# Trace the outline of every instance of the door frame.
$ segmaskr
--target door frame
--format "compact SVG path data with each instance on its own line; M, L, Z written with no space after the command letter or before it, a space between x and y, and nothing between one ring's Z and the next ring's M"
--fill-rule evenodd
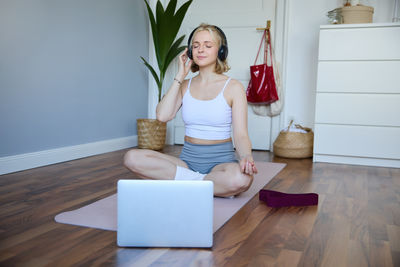
M280 74L281 84L284 95L283 104L285 101L285 92L287 63L287 52L288 28L289 6L290 0L276 0L275 21L271 22L271 27L274 27L275 36L273 45L275 52L276 61L280 62ZM156 83L149 72L148 79L148 118L156 118L155 110L158 102L157 89ZM285 104L284 104L283 109L280 115L271 118L270 151L273 149L273 142L276 138L283 127L285 123ZM149 47L148 62L153 66L157 67L157 63L155 55L150 22L149 24ZM174 120L167 123L167 133L166 144L174 144ZM176 66L172 68L173 63L167 72L164 82L164 86L173 79L171 70L177 71ZM149 0L149 5L155 10L157 0ZM170 0L160 0L164 6ZM263 27L266 25L258 25L258 27Z

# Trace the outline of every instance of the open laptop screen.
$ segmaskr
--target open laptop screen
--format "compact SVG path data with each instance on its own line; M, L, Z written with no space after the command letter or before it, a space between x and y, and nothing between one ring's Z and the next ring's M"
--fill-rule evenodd
M211 247L213 242L213 183L209 181L140 180L118 180L118 220L117 243L120 246L149 247Z

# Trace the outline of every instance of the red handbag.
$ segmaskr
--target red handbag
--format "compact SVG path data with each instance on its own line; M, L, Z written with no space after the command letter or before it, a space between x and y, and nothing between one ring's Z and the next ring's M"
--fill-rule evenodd
M276 87L272 62L272 52L271 43L270 32L264 29L264 32L257 55L254 65L250 67L250 79L246 94L247 96L247 102L255 104L271 104L279 99ZM257 61L263 42L264 42L264 64L255 65ZM267 61L267 50L269 50L271 58L271 66L268 66ZM268 42L263 41L268 33Z

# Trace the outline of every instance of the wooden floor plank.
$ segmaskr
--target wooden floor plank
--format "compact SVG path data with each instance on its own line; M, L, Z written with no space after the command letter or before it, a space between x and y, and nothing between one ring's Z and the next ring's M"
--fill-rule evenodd
M369 264L372 266L380 266L382 267L393 266L390 247L389 242L385 241L377 240L370 240L370 248L369 252L370 252Z
M293 251L297 251L302 252L307 241L310 235L316 219L317 215L318 208L314 206L315 207L311 207L303 208L302 212L293 228L293 230L285 244L285 249Z
M301 252L291 250L283 249L280 253L274 265L276 267L288 267L297 266L301 256Z
M387 230L389 238L389 242L390 244L391 250L400 252L400 227L395 225L387 225Z

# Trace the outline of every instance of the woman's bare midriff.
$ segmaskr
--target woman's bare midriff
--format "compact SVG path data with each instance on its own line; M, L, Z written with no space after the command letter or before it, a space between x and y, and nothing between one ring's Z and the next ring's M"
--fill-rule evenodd
M227 142L231 142L232 140L232 138L230 138L219 140L208 140L195 138L187 136L185 136L184 139L187 142L194 144L207 145L218 144Z

